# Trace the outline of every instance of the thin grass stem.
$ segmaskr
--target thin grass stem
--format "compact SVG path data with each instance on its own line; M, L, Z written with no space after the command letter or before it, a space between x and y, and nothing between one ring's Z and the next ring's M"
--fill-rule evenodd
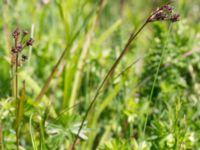
M164 45L163 49L162 49L160 58L157 69L155 75L151 90L149 98L149 101L151 104L152 100L152 99L156 83L158 76L161 66L161 65L163 61L165 52L167 47L167 43L169 42L169 37L171 30L171 23L169 26L167 38L166 43ZM145 120L144 128L143 129L143 133L145 134L147 123L149 114L148 112Z

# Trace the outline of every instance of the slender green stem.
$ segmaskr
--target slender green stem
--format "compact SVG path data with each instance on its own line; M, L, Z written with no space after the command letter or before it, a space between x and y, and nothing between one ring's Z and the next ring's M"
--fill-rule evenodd
M83 101L79 101L81 102L78 102L72 106L64 109L62 110L55 120L58 120L61 116L62 118L62 115L71 110L72 109L73 109L83 103Z
M138 62L141 58L139 58L135 60L128 66L117 75L113 78L116 79L118 78L131 68L132 66Z
M18 52L16 55L15 70L15 94L16 108L16 121L18 118L18 110L19 112L18 108L19 104L18 99ZM17 150L19 150L19 128L20 127L16 126L16 142Z
M44 140L45 142L44 128L44 124L43 120L39 123L40 129L40 148L41 150L45 149Z
M16 88L15 86L16 90L15 88L16 92L15 98L17 101L18 93L18 52L16 55L16 63L15 68L16 66L15 71L15 82L16 82L15 84Z
M15 90L15 66L12 65L12 62L11 64L11 81L12 95L12 96L14 100L16 96L14 95L16 95Z
M149 98L150 104L152 101L153 94L155 87L156 83L160 69L161 65L163 61L164 55L165 50L166 52L166 48L169 38L169 36L171 28L171 23L169 26L168 32L169 30L168 34L167 38L168 36L168 38L165 44L164 45L163 49L162 49L160 58L156 72L153 83L150 94ZM145 121L143 132L145 134L147 123L149 114L147 114Z
M36 142L34 134L32 127L32 121L33 113L30 117L29 122L29 130L31 138L33 149L34 150L38 150L37 147L35 140Z

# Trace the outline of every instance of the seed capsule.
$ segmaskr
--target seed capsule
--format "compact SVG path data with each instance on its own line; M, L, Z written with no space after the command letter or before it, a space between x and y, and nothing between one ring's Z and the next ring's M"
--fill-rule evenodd
M34 41L31 37L26 43L27 46L32 46L32 45Z

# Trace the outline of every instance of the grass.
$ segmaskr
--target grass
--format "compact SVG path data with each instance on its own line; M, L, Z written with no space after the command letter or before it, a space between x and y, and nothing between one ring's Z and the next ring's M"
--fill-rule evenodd
M151 22L137 37L137 31L153 10L167 2L151 1L142 0L137 2L120 0L115 2L106 0L93 1L89 0L70 0L40 1L10 1L6 0L0 2L0 10L1 14L0 29L0 58L0 150L25 149L43 150L54 149L68 149L127 150L136 149L140 150L157 149L198 149L200 144L199 123L199 90L200 86L199 81L199 33L200 27L198 23L199 17L199 4L198 0L192 2L186 1L179 1L172 3L176 12L180 14L180 21L172 24L168 22ZM11 48L14 43L11 33L17 28L29 31L34 43L32 48L23 50L23 54L28 56L28 60L21 66L12 69L10 64Z

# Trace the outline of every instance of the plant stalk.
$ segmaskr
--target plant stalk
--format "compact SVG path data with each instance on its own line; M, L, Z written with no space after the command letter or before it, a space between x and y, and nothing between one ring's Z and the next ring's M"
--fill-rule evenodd
M16 120L18 117L18 110L19 112L18 107L18 102L19 104L18 99L18 56L19 56L17 52L16 54L15 69L15 94L16 108ZM19 127L16 127L16 142L17 150L19 150Z
M127 53L132 42L138 35L149 22L149 18L152 16L150 16L146 21L139 29L135 34L133 31L128 41L123 50L119 56L111 67L107 74L106 74L104 78L100 84L90 104L87 110L86 109L86 113L83 118L77 134L74 141L72 146L72 150L75 149L76 142L83 127L85 120L86 120L89 113L92 107L96 101L98 96L99 96L100 92L104 86L105 84L113 74L120 61L121 61L125 54Z
M167 44L169 40L169 36L171 28L171 23L169 26L168 32L169 30L168 34L168 38L161 52L160 60L159 61L156 72L154 78L150 94L149 99L150 104L152 101L154 91L157 79L158 79L159 72L164 58L164 54L166 49ZM149 114L147 114L144 125L143 133L145 134L147 123Z

